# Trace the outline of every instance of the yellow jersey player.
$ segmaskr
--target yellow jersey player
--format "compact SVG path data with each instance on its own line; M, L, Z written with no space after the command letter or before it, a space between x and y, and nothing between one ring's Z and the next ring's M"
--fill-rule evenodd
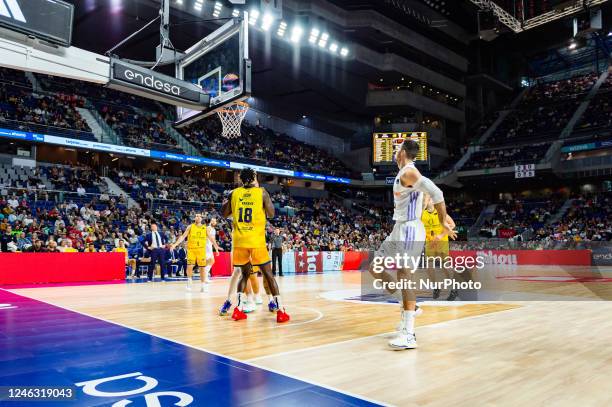
M446 278L450 278L450 272L442 266L449 255L449 241L448 232L441 225L437 211L430 196L426 195L424 202L425 209L422 213L421 219L426 231L426 236L425 253L428 264L427 271L430 279L436 281L434 269L430 265L438 263L443 270ZM453 230L456 225L452 218L447 213L446 218L446 222ZM457 290L451 290L447 301L453 301L458 295ZM440 289L433 289L433 298L436 299L440 297Z
M188 226L185 231L169 248L173 251L183 240L187 239L187 288L188 292L192 290L192 279L194 266L199 266L201 274L205 273L204 270L207 262L206 257L206 251L208 236L207 226L202 223L202 216L200 213L196 213L194 219L194 223ZM206 279L203 283L203 291L205 291L208 283L208 279L206 275Z
M250 168L245 168L240 172L241 187L234 189L227 200L223 203L221 211L223 216L227 218L232 217L233 221L232 241L233 251L232 258L234 267L240 267L242 274L237 288L238 294L238 303L232 315L233 320L247 319L243 310L248 298L244 292L253 266L259 267L274 299L269 306L271 311L276 311L278 323L287 322L290 318L282 307L278 286L272 273L271 261L266 242L266 227L267 217L273 218L275 211L271 198L266 190L258 185L256 172ZM224 304L223 308L229 308L232 304Z

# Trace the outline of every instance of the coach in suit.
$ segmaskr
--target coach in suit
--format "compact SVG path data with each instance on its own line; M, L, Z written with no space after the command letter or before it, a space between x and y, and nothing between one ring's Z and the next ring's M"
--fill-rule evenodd
M158 228L156 224L152 222L151 227L151 232L146 235L144 242L151 255L151 261L148 272L149 281L152 281L156 264L160 264L161 279L165 280L166 262L166 247L167 239L162 233L158 232Z

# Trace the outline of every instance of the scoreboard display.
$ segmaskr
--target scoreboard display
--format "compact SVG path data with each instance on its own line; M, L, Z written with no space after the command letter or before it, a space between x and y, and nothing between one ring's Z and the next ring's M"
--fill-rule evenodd
M373 165L388 165L394 163L394 157L404 141L409 138L418 142L420 146L420 150L418 156L416 157L416 161L428 161L427 132L403 132L399 133L373 133Z

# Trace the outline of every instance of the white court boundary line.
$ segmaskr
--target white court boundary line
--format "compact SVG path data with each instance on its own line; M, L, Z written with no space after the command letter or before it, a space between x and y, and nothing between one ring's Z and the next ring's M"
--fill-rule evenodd
M283 356L317 349L359 341L378 337L382 337L396 333L396 331L392 331L383 333L345 340L326 344L318 345L306 348L297 349L289 351L281 352L270 355L261 356L249 359L250 362L278 356ZM521 310L521 307L504 310L496 311L483 314L437 322L430 324L418 327L419 330L431 327L444 325L450 323L455 323L462 321L496 315L505 312Z
M390 404L386 403L350 392L342 390L310 380L306 380L290 374L283 373L277 370L261 366L246 360L241 360L236 358L182 342L136 328L112 321L83 312L42 300L14 292L0 287L0 291L5 291L10 293L16 295L34 300L85 316L132 330L187 347L208 353L216 356L221 357L240 363L287 377L329 390L356 398L357 399L384 406L393 406ZM239 369L239 366L231 366Z

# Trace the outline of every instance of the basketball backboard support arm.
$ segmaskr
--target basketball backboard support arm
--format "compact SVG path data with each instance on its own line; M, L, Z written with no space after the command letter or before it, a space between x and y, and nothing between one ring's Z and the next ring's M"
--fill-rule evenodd
M19 32L0 27L0 65L9 68L68 78L105 85L110 84L112 79L121 80L118 73L127 74L123 81L123 91L145 97L152 98L167 103L188 107L194 109L205 109L208 105L208 96L203 94L200 89L189 83L183 83L175 78L166 76L139 66L134 66L124 61L111 58L72 46L64 47L48 43ZM116 66L122 65L125 69L112 69ZM201 95L196 97L196 93Z
M67 47L62 47L50 44L19 32L4 28L0 28L0 66L18 70L23 70L101 84L108 83L110 66L108 57L81 49L73 46Z
M251 95L251 63L249 59L248 13L244 12L242 17L235 17L185 51L185 56L176 64L176 77L181 80L193 83L201 87L210 97L210 103L207 109L200 111L189 110L181 107L177 109L177 127L181 127L192 123L212 114L218 109L229 104L244 100Z

